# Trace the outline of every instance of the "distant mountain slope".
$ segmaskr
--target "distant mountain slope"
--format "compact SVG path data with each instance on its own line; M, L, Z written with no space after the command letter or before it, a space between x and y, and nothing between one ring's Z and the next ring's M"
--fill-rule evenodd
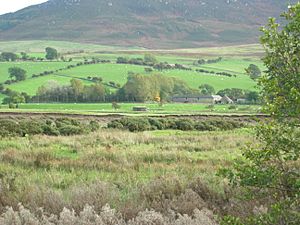
M287 8L288 1L280 0L49 0L48 2L38 5L29 7L14 13L0 16L0 40L28 40L32 39L71 40L107 44L168 48L177 47L190 47L208 45L217 45L247 43L257 42L259 26L266 23L268 17L278 15Z

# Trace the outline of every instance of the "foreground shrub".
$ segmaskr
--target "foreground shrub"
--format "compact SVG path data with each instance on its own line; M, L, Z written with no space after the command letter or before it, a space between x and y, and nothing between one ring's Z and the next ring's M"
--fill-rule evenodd
M60 118L58 119L42 121L44 120L23 120L17 121L19 120L0 119L0 137L14 137L18 136L23 137L29 135L33 135L42 134L52 136L56 136L61 135L65 136L76 135L82 134L98 130L100 127L97 121L93 121L86 123L82 123L77 120L68 118ZM137 129L136 127L132 129Z
M0 136L4 137L13 136L21 136L22 134L21 128L19 123L15 121L11 120L1 120L0 123Z
M123 129L128 130L132 132L149 131L154 130L165 130L169 129L187 131L195 130L202 131L230 130L238 128L246 127L246 124L244 123L232 120L210 119L204 121L196 122L189 119L184 119L162 118L135 118L127 117L129 118L124 118L112 121L113 122L108 123L108 128L119 129Z
M64 136L68 136L81 134L85 132L83 130L80 126L68 125L64 125L60 127L59 130L60 135Z

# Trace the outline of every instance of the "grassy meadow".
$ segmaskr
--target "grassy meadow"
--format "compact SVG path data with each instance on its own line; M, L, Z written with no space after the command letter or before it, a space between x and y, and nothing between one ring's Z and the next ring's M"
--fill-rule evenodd
M119 103L120 109L116 110L112 108L112 104L108 103L92 104L58 104L60 103L46 104L42 103L38 104L29 103L27 104L20 104L17 110L19 112L53 112L68 113L91 114L101 114L105 113L130 114L142 115L159 114L220 114L257 114L261 112L261 107L257 105L240 105L235 107L231 107L227 105L215 105L212 109L209 105L203 104L185 104L183 103L165 104L161 106L156 103ZM134 112L132 108L136 106L144 106L148 108L148 112ZM0 111L13 112L17 109L8 109L8 106L2 106Z
M0 210L3 211L3 204L15 206L19 201L27 208L33 211L38 207L43 207L45 213L59 214L64 207L73 208L76 212L80 212L86 204L93 204L95 211L100 212L107 203L121 213L125 219L132 219L148 207L165 216L171 217L165 213L171 209L176 213L193 215L195 208L205 208L214 209L214 213L225 213L222 208L227 204L224 198L224 185L216 175L218 169L232 164L233 160L240 156L240 148L247 143L254 141L251 129L241 129L224 132L172 131L168 130L137 133L131 133L126 131L112 130L103 128L91 134L63 137L52 137L40 135L15 138L0 138L0 173L13 189L6 194L5 189L0 198L4 199L0 205ZM222 206L218 204L214 201L222 201Z

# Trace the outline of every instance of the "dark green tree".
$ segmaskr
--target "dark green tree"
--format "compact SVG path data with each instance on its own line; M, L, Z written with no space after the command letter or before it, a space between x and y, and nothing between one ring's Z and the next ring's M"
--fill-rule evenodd
M30 59L29 55L26 54L28 53L23 52L19 53L21 54L21 58L22 60L26 60Z
M54 48L48 47L44 50L46 51L46 56L44 57L48 60L53 60L58 58L58 53L56 49Z
M22 81L26 79L26 71L24 69L17 67L12 67L8 69L9 75L10 73L10 78L13 79L13 78L17 81Z
M258 66L254 64L250 64L248 68L245 69L246 73L250 76L251 79L256 80L261 77L261 73L262 75L261 71Z
M200 92L201 94L206 95L211 95L216 93L216 92L213 86L212 86L208 84L203 84L199 86Z
M258 92L254 91L249 91L251 92L247 92L245 98L246 96L247 101L254 103L257 103L259 101L260 97Z
M230 89L225 89L218 91L217 95L225 96L225 95L232 99L232 100L236 100L240 98L245 98L245 90L237 88L232 88Z
M25 101L26 101L24 96L21 94L17 92L12 92L8 97L4 98L2 103L5 104L15 104L15 105L18 109L18 105L21 103L25 103Z
M0 93L4 91L5 87L4 88L4 84L0 83Z
M1 57L0 57L2 61L15 61L19 58L17 54L10 52L2 52L1 55Z
M250 146L243 150L243 160L237 161L232 169L225 169L220 172L229 179L230 183L246 189L253 198L259 199L268 198L269 202L273 202L273 204L268 206L268 212L258 217L252 217L242 221L238 219L230 217L225 218L224 224L283 224L295 225L300 224L300 167L299 163L300 149L300 132L299 128L300 108L300 10L300 2L294 6L289 7L289 11L283 14L284 25L279 30L279 24L273 19L270 20L267 26L262 28L263 34L261 41L266 51L266 55L263 60L266 67L267 71L260 81L266 111L271 114L273 120L258 127L256 133L259 145L257 146Z

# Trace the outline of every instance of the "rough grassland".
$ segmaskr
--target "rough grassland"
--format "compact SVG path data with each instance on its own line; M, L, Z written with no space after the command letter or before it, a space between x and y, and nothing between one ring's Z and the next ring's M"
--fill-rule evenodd
M31 136L23 138L1 138L0 143L0 157L1 161L0 174L10 174L14 177L15 197L20 201L31 201L23 197L27 195L37 199L35 205L42 204L40 195L39 199L30 191L38 187L47 189L48 193L60 191L65 197L73 187L79 184L89 184L96 180L104 181L111 185L118 186L117 190L124 201L133 197L142 185L163 176L167 180L171 177L178 177L183 187L193 180L200 177L214 191L222 194L222 186L215 185L218 180L215 176L217 169L231 164L233 159L239 157L241 145L254 140L250 130L239 130L223 132L193 132L171 131L158 131L139 133L131 133L123 131L109 130L102 130L92 134L79 136L65 137Z

